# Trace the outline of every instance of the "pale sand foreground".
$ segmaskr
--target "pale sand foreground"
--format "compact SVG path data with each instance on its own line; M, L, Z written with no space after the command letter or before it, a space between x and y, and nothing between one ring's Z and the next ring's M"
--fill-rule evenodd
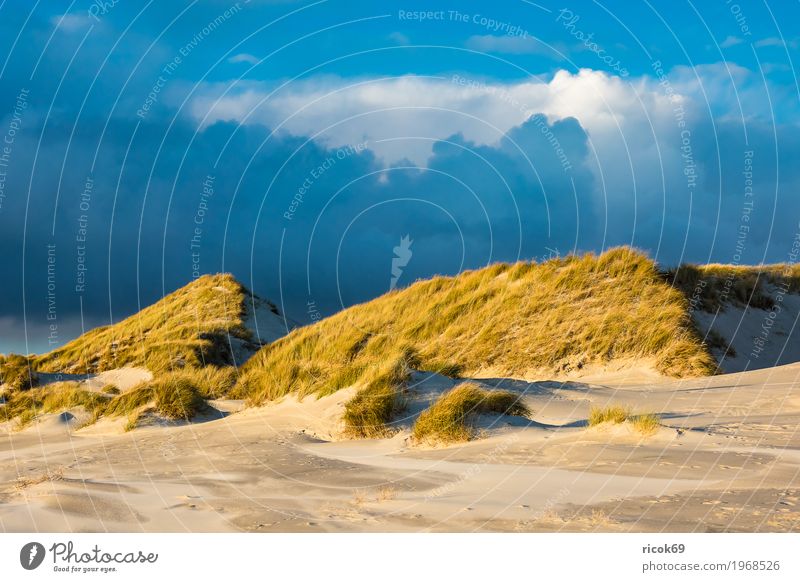
M533 424L506 417L485 427L486 437L464 445L433 449L410 446L406 429L391 439L376 441L336 441L337 421L350 390L321 400L291 401L183 426L150 426L123 434L120 422L103 421L78 431L70 415L52 416L23 432L0 432L0 531L588 531L797 531L800 524L800 365L686 381L633 383L619 379L578 383L483 380L522 393L535 414ZM634 411L661 413L664 426L657 435L643 439L625 426L584 427L590 406L612 403L632 406ZM451 385L452 380L432 375L418 375L409 411L412 417L432 395ZM238 403L219 403L220 410L235 410Z

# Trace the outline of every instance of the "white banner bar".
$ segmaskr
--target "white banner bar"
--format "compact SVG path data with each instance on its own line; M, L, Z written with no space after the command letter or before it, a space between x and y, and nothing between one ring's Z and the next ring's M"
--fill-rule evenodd
M165 580L267 580L405 582L412 580L502 581L591 579L620 581L635 580L800 580L800 534L556 534L113 534L0 534L0 580L109 580L120 581Z

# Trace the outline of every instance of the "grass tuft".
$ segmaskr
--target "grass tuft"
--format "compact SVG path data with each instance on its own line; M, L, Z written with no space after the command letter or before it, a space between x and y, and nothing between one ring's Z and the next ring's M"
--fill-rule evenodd
M659 416L654 414L645 414L634 417L631 421L634 429L635 430L644 436L649 436L656 433L661 425Z
M113 398L106 409L106 413L111 416L126 416L132 414L151 402L154 398L154 392L152 386L147 383L140 383L140 384L125 392Z
M660 419L658 415L649 413L647 414L633 415L629 408L618 406L610 406L602 408L598 407L593 407L590 411L588 422L589 427L597 426L606 423L616 424L629 423L634 430L644 436L649 436L656 433L660 425Z
M421 368L422 371L432 372L441 375L456 379L461 378L464 372L464 365L455 362L445 361L440 361L428 359Z
M154 404L156 411L170 419L179 420L189 420L204 408L205 402L199 391L187 378L176 375L169 375L151 382L154 398Z
M592 407L589 414L588 425L590 427L606 423L619 424L626 422L630 417L630 409L625 407L617 406L609 406L604 408L596 407Z
M416 359L411 352L406 351L390 363L366 375L364 381L366 385L357 392L355 396L345 404L344 422L346 435L353 438L379 438L387 435L390 431L388 426L394 416L403 409L405 404L401 392L410 377L411 365Z
M11 391L29 390L38 384L38 376L34 368L31 358L15 354L10 354L6 356L0 354L0 384L6 384Z
M529 409L519 400L519 396L513 392L496 390L486 390L474 383L463 383L441 395L432 406L420 414L413 428L414 438L419 441L457 442L470 440L474 435L474 430L469 423L471 416L483 413L507 414L526 417L530 415Z
M202 368L189 368L163 375L162 378L166 378L179 379L189 383L198 391L203 398L208 399L224 398L229 394L236 382L237 376L237 371L235 367L231 366L221 367L211 366L207 366Z
M346 435L353 438L376 438L384 436L388 433L388 424L396 412L400 410L401 392L396 386L383 384L372 384L358 391L355 396L346 403L344 417Z
M94 412L102 413L110 399L105 395L95 392L82 390L77 382L65 382L52 385L43 390L42 411L46 413L55 413L81 406L89 412L96 413Z
M11 393L5 405L0 408L0 421L10 421L16 419L19 428L23 428L32 422L41 413L57 413L73 408L82 407L92 415L91 423L105 413L106 408L111 400L108 396L95 392L83 390L77 382L60 382L23 391Z

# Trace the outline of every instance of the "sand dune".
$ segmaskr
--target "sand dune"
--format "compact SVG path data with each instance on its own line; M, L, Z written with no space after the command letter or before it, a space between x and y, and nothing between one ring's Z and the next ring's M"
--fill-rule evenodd
M761 309L743 305L727 304L721 309L712 312L696 311L693 316L701 332L705 335L712 329L723 337L732 349L727 352L720 349L713 350L722 370L726 372L736 372L770 367L800 361L800 337L794 332L800 312L800 295L793 293L781 293L779 289L771 285L765 285L769 297L780 297L781 301L772 309Z
M408 427L425 402L454 381L434 374L414 374L408 411L392 439L339 441L340 417L350 389L321 399L288 397L281 402L194 424L144 427L128 434L108 419L81 430L60 415L49 415L25 430L0 436L0 525L4 531L540 531L785 531L800 528L800 364L699 379L637 383L612 381L535 383L497 378L480 382L519 392L534 412L531 423L505 416L482 419L483 438L450 447L422 447L412 444ZM636 411L661 413L663 425L654 436L643 437L625 425L584 426L591 405L624 404Z
M3 407L10 421L0 425L0 528L6 531L562 531L790 531L800 527L800 364L775 366L800 359L794 328L800 309L800 275L783 265L751 268L711 265L663 273L650 258L622 247L597 256L568 257L537 264L494 265L454 277L422 281L294 331L273 303L257 298L228 274L201 278L112 327L93 330L48 355L10 360ZM619 407L616 423L588 422L602 407ZM38 369L41 388L26 387L28 364ZM52 386L66 379L79 384Z

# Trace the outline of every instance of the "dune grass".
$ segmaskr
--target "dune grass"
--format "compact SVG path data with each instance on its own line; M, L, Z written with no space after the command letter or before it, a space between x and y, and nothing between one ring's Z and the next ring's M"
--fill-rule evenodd
M463 377L464 371L464 367L462 364L455 362L449 362L445 360L440 361L433 359L429 359L420 366L421 371L431 372L456 379Z
M619 406L609 406L607 407L592 407L589 414L588 423L590 427L606 423L619 424L626 422L630 416L630 409Z
M15 354L0 355L0 384L6 384L11 391L27 390L38 385L38 375L35 370L31 358Z
M360 383L363 375L385 361L395 358L403 345L418 353L418 370L446 370L449 374L469 376L488 369L499 375L548 377L590 364L621 360L648 359L661 374L678 377L707 375L716 372L716 363L694 328L685 295L669 285L652 260L631 248L617 248L600 255L569 256L540 263L497 264L453 277L435 277L350 308L310 326L302 328L263 348L244 367L235 392L255 405L290 393L325 394Z
M364 385L345 405L344 422L346 435L352 438L375 438L385 436L390 432L389 424L394 416L404 408L405 404L402 393L403 388L410 378L411 368L417 362L414 353L407 349L392 360L365 374L362 380Z
M235 384L237 379L237 372L236 368L232 366L218 367L209 365L201 368L186 368L179 371L171 372L168 376L179 378L183 378L193 386L204 399L212 399L223 398L227 396Z
M384 436L388 433L388 424L400 408L401 392L396 386L389 384L375 383L359 390L353 398L346 403L344 417L346 435L355 438L374 438Z
M24 427L41 414L62 412L73 408L82 407L92 415L89 424L104 416L112 417L119 416L138 417L146 407L151 407L156 413L173 420L189 420L204 409L206 405L201 389L191 381L190 376L180 373L164 375L149 382L145 382L120 395L102 391L98 392L83 389L78 382L62 382L11 393L4 404L0 406L0 421L8 421L16 419L20 427Z
M629 408L620 406L609 406L605 407L591 407L587 426L592 427L608 423L613 424L618 424L629 423L634 430L644 436L649 436L656 433L661 425L659 416L655 414L650 413L634 415Z
M100 393L85 390L81 389L77 382L65 382L52 385L42 390L43 394L42 403L42 412L47 413L56 413L76 407L81 406L90 412L103 411L109 400L107 396Z
M717 264L697 265L687 264L671 270L666 273L668 281L683 292L689 299L693 309L699 309L712 313L728 304L759 309L769 309L773 307L775 300L768 292L766 285L771 285L790 293L800 293L800 265L777 264L753 266Z
M42 398L37 396L36 391L32 390L11 393L8 397L5 403L0 408L0 421L5 422L11 421L17 419L20 426L24 426L34 419L37 413L41 410L42 404Z
M113 398L106 407L105 413L110 416L131 416L141 412L144 407L151 405L156 412L167 418L175 420L189 420L205 408L205 400L200 389L191 381L191 377L181 372L165 374L148 382L144 382L128 391Z
M634 430L645 436L648 436L656 433L661 425L659 416L654 414L644 414L642 415L638 415L632 418L631 421Z
M451 277L435 277L350 308L265 346L243 367L238 383L227 339L252 340L243 323L249 292L229 275L204 276L117 325L96 329L51 353L29 359L21 356L0 357L0 373L22 389L28 389L24 377L35 383L35 370L74 373L91 373L127 365L146 366L158 380L188 386L202 398L243 398L256 405L292 393L322 396L353 385L361 389L350 405L348 426L365 425L364 434L385 427L389 403L396 401L404 383L376 383L381 370L413 353L413 369L466 378L477 373L545 378L578 370L585 366L619 361L648 363L665 376L679 377L709 375L717 370L709 347L694 329L689 310L690 291L702 280L713 278L717 283L705 285L708 302L720 301L719 284L735 274L732 293L739 299L766 305L758 290L763 279L800 288L800 269L781 266L755 268L764 276L753 278L752 269L714 265L678 269L664 275L646 255L629 248L616 248L599 255L568 256L539 263L497 264ZM113 408L131 413L145 396L154 401L156 384L150 383L135 397L123 393L112 400Z
M40 414L47 413L56 413L78 407L82 407L88 412L92 414L92 422L104 414L107 407L111 400L109 396L99 393L81 389L77 382L61 382L42 387L12 393L5 404L0 407L0 421L10 421L16 419L20 427L27 425Z
M109 403L105 411L108 416L124 416L129 415L139 410L150 403L154 398L154 392L152 386L148 383L142 383L113 398Z
M414 438L418 441L431 441L447 443L467 441L474 437L475 431L470 425L470 419L476 415L491 413L529 417L530 411L519 399L519 395L509 391L499 390L487 390L474 383L462 383L443 394L426 410L421 413L413 427Z
M245 327L243 319L247 311L247 303L254 297L229 274L204 276L117 324L92 330L62 347L42 356L26 357L16 355L0 356L0 375L11 393L0 414L0 418L16 418L24 425L41 413L82 406L92 413L94 420L102 416L129 416L127 429L135 427L144 408L150 406L155 412L168 418L188 420L204 408L206 399L225 397L237 381L230 345L231 341L253 342L252 332ZM37 371L90 374L125 366L143 366L154 372L154 379L123 393L115 386L104 386L98 394L80 389L77 384L68 388L51 386L36 390Z
M252 341L252 334L244 325L246 306L252 295L229 274L203 276L117 324L94 329L52 352L33 358L32 363L35 369L45 372L92 373L128 366L142 366L156 373L185 368L198 368L209 364L224 365L233 363L228 338Z
M178 420L190 420L204 408L205 401L196 386L187 378L176 375L169 375L155 380L151 383L154 397L154 406L156 411L169 419Z

